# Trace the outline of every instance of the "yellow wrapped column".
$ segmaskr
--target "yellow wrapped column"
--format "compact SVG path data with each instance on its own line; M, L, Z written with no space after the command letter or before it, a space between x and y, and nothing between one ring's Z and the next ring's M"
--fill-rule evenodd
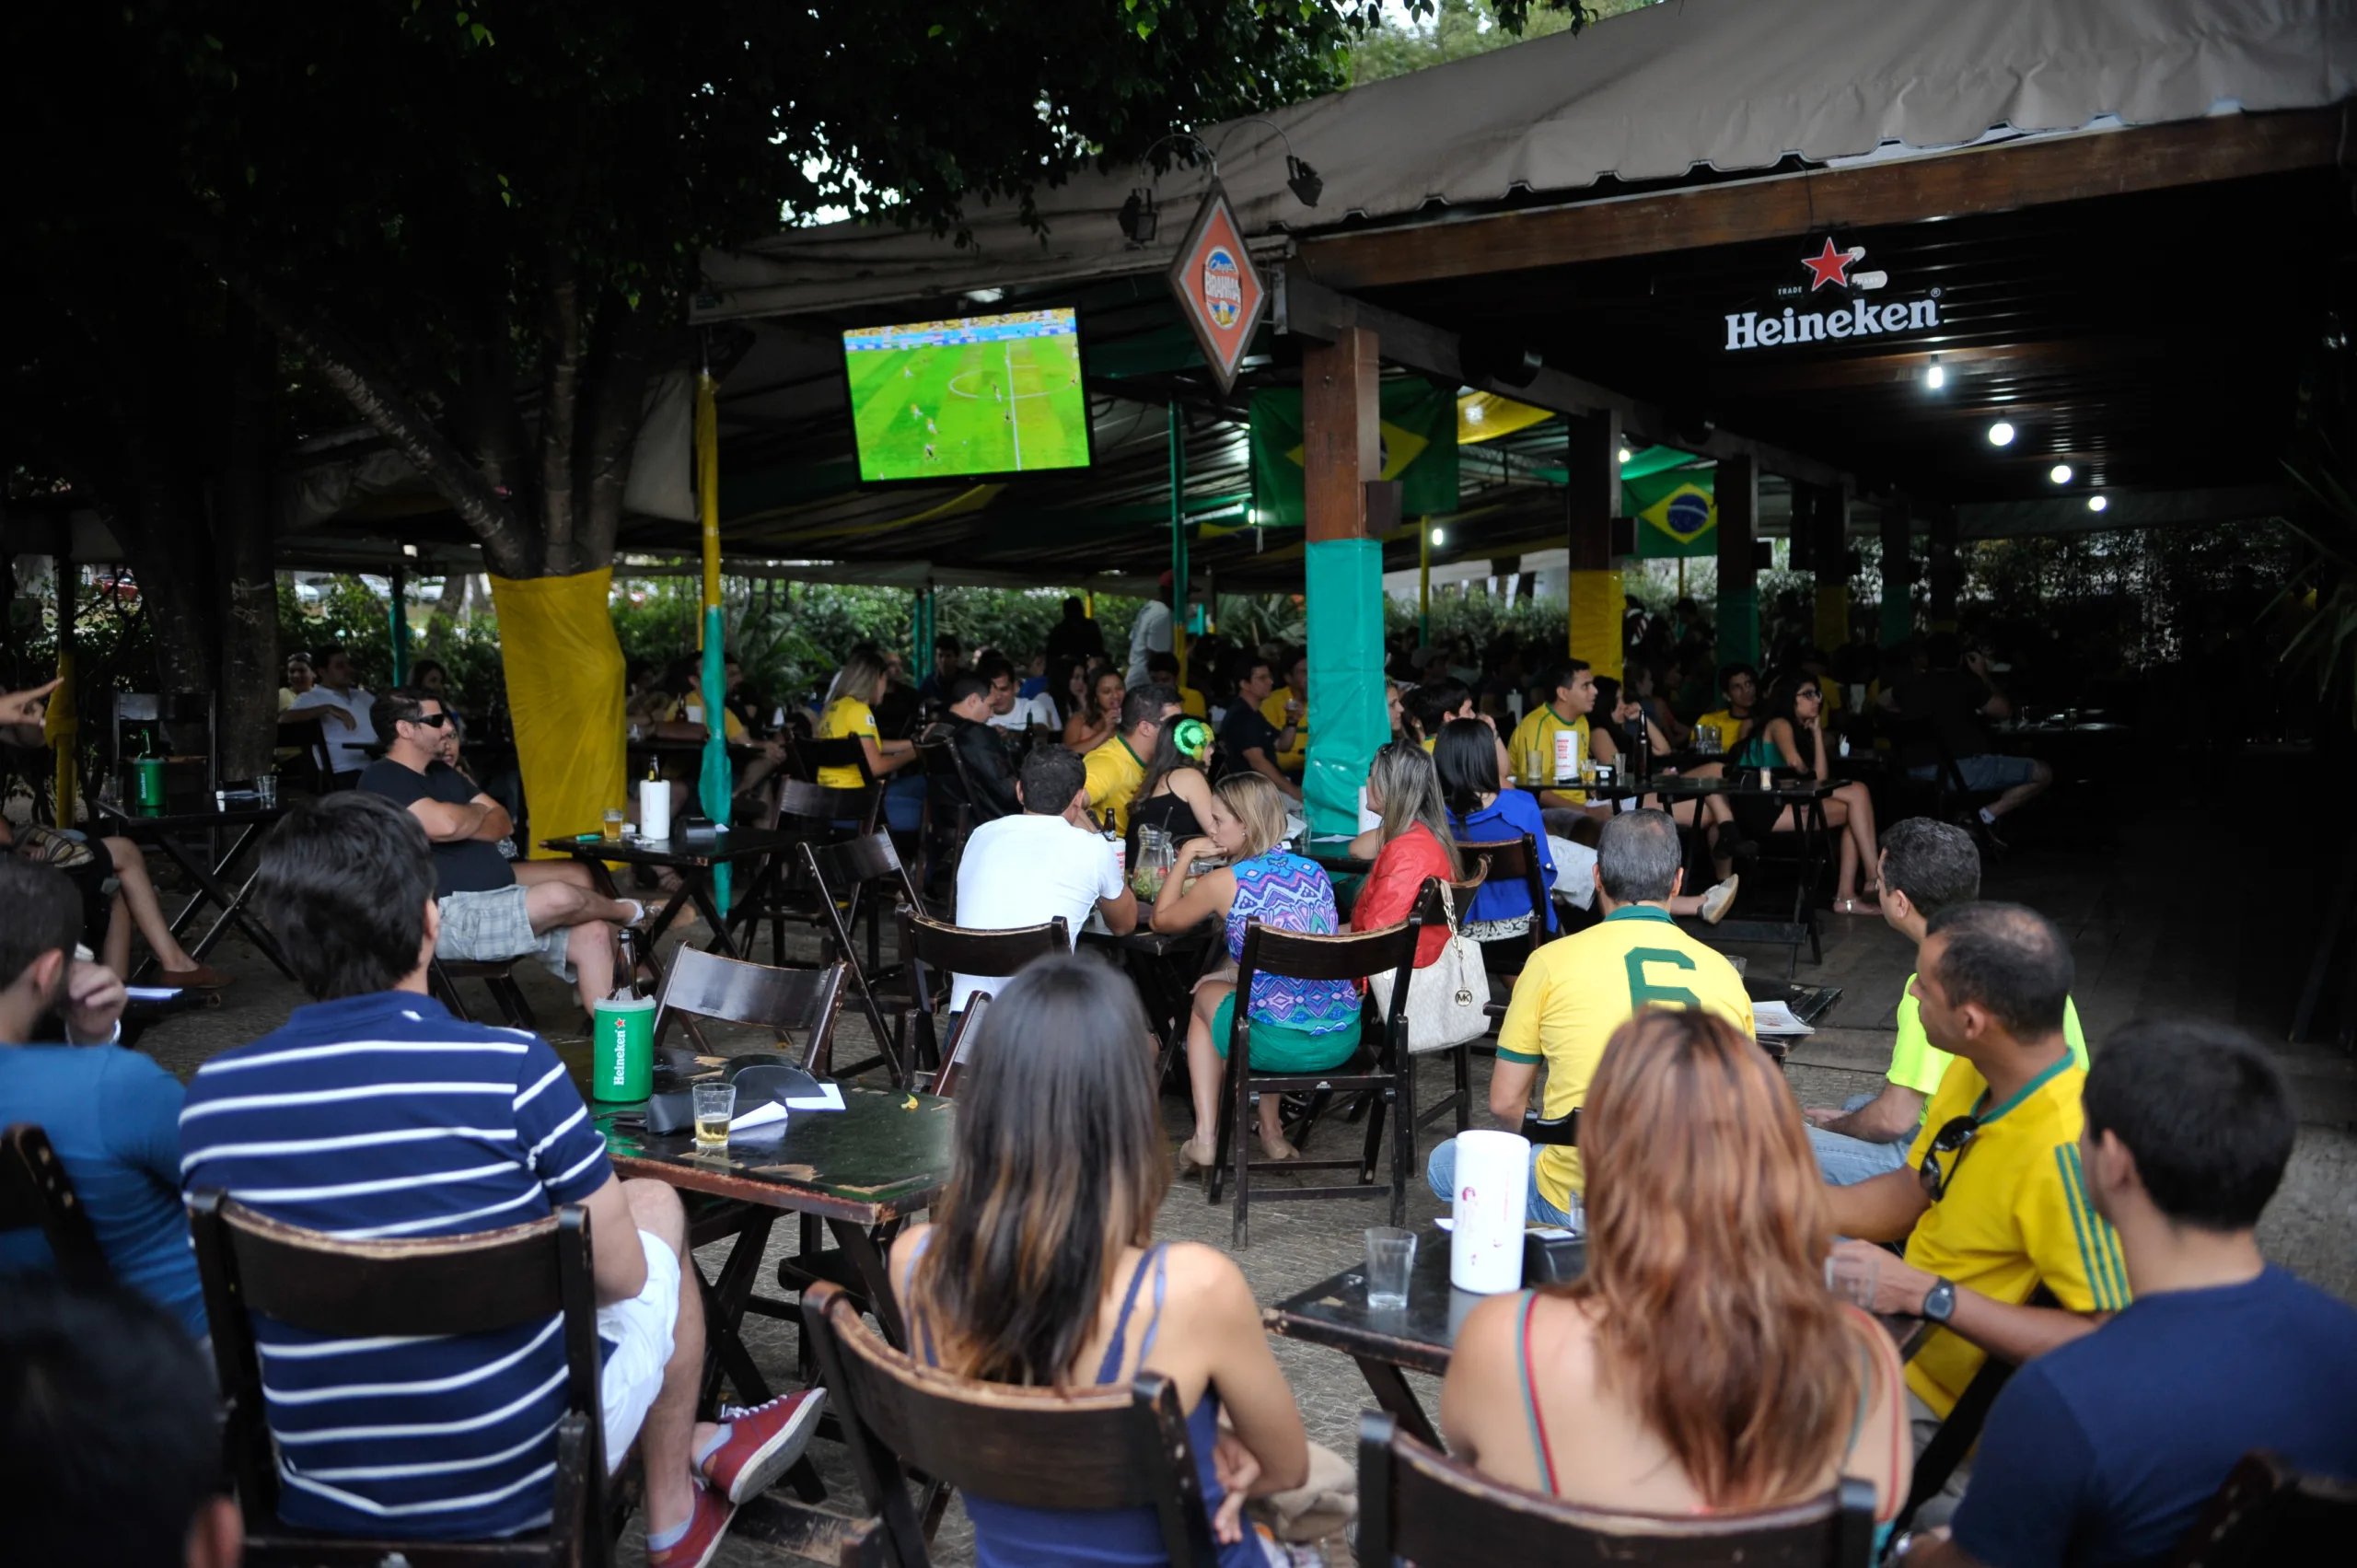
M1612 563L1611 535L1621 504L1618 451L1621 439L1618 414L1609 411L1567 420L1567 544L1569 608L1568 653L1586 662L1596 676L1618 679L1621 676L1625 597L1621 575Z
M606 568L572 576L516 580L490 577L511 717L534 845L527 854L540 858L540 841L600 831L605 809L626 807L624 661L608 609L612 570Z
M1622 621L1625 611L1625 594L1621 575L1618 571L1573 570L1569 575L1570 615L1569 652L1573 657L1585 660L1597 678L1621 679L1623 645Z

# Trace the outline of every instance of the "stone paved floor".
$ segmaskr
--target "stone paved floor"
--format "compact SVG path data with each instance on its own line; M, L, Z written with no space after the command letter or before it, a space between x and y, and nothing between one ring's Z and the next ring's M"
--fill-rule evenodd
M2227 893L2282 869L2283 845L2235 843L2195 830L2191 819L2141 829L2130 848L2059 847L2021 854L1991 873L1984 892L2044 908L2070 930L2080 969L2077 996L2091 1040L2132 1017L2175 1012L2232 1019L2280 1042L2306 937L2298 921L2240 921ZM2286 1048L2285 1058L2302 1092L2305 1124L2291 1174L2260 1232L2270 1256L2346 1298L2357 1299L2357 1083L2346 1060L2323 1048ZM1888 1054L1893 1009L1911 964L1907 945L1875 920L1829 917L1823 966L1803 964L1801 977L1846 988L1830 1024L1795 1051L1787 1074L1802 1103L1830 1103L1873 1086ZM1237 1258L1259 1299L1271 1303L1353 1263L1362 1255L1361 1228L1383 1219L1383 1205L1372 1200L1255 1207L1252 1245ZM176 1016L150 1032L141 1046L183 1076L213 1053L275 1027L298 999L292 989L233 937L215 962L241 977L218 1009ZM1353 1365L1336 1353L1278 1341L1275 1351L1313 1438L1348 1455L1367 1392ZM1228 1211L1208 1207L1199 1186L1179 1184L1162 1208L1158 1235L1228 1247ZM748 1339L763 1370L786 1382L794 1363L793 1330L767 1319L748 1318ZM525 981L543 1020L574 1017L570 998L537 969ZM937 1549L943 1563L970 1562L970 1539L960 1510L952 1509ZM856 1495L838 1448L821 1444L816 1453L839 1504ZM1409 1197L1410 1222L1426 1233L1440 1209L1417 1174ZM737 1566L784 1561L766 1549L737 1543L719 1561ZM1175 1092L1165 1098L1166 1127L1174 1140L1186 1133L1189 1114ZM1446 1088L1444 1065L1425 1063L1419 1096L1428 1104ZM1317 1153L1343 1148L1358 1130L1333 1123L1318 1135ZM1754 973L1782 972L1782 952L1747 949ZM865 1040L865 1026L847 1011L845 1050ZM1435 1408L1436 1388L1419 1379L1428 1409ZM1420 1139L1420 1157L1438 1138L1437 1127ZM702 1257L708 1272L720 1264L717 1248ZM790 1245L788 1226L780 1226L774 1249ZM748 1037L722 1049L749 1049L761 1042ZM1477 1098L1489 1065L1476 1061Z

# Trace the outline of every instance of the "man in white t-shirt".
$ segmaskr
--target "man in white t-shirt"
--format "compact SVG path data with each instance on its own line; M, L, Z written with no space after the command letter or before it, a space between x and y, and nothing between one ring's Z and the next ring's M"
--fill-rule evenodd
M1132 626L1125 683L1129 689L1138 688L1148 680L1146 663L1148 655L1155 652L1169 653L1173 650L1174 601L1179 597L1173 586L1174 575L1166 571L1160 578L1158 597L1147 602L1141 610Z
M1016 785L1024 812L981 824L972 830L959 862L955 920L963 927L1000 931L1039 924L1061 916L1074 940L1093 908L1115 935L1126 934L1137 926L1137 902L1123 876L1115 845L1086 821L1085 800L1086 768L1079 756L1057 745L1039 745L1025 759ZM973 991L1001 991L1007 978L958 974L955 975L951 1009L962 1010Z
M349 656L341 647L331 647L313 659L317 683L295 698L287 711L293 713L315 708L324 710L320 714L337 788L352 787L359 775L374 760L366 748L377 739L371 717L375 696L357 685Z

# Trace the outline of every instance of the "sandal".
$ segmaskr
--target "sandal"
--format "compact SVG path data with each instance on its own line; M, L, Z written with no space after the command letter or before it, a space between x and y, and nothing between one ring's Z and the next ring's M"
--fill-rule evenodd
M1295 1160L1300 1157L1301 1151L1280 1136L1273 1144L1264 1136L1260 1139L1263 1159L1277 1162Z
M1833 912L1847 915L1872 915L1878 916L1882 913L1878 901L1862 901L1859 898L1834 900Z

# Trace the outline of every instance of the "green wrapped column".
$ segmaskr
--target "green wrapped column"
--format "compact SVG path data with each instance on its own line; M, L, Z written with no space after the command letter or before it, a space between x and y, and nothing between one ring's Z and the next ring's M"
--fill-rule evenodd
M1309 826L1313 836L1352 836L1358 831L1358 800L1375 753L1390 737L1384 668L1384 614L1381 543L1370 538L1310 542L1306 548L1306 604L1311 726L1304 785Z

